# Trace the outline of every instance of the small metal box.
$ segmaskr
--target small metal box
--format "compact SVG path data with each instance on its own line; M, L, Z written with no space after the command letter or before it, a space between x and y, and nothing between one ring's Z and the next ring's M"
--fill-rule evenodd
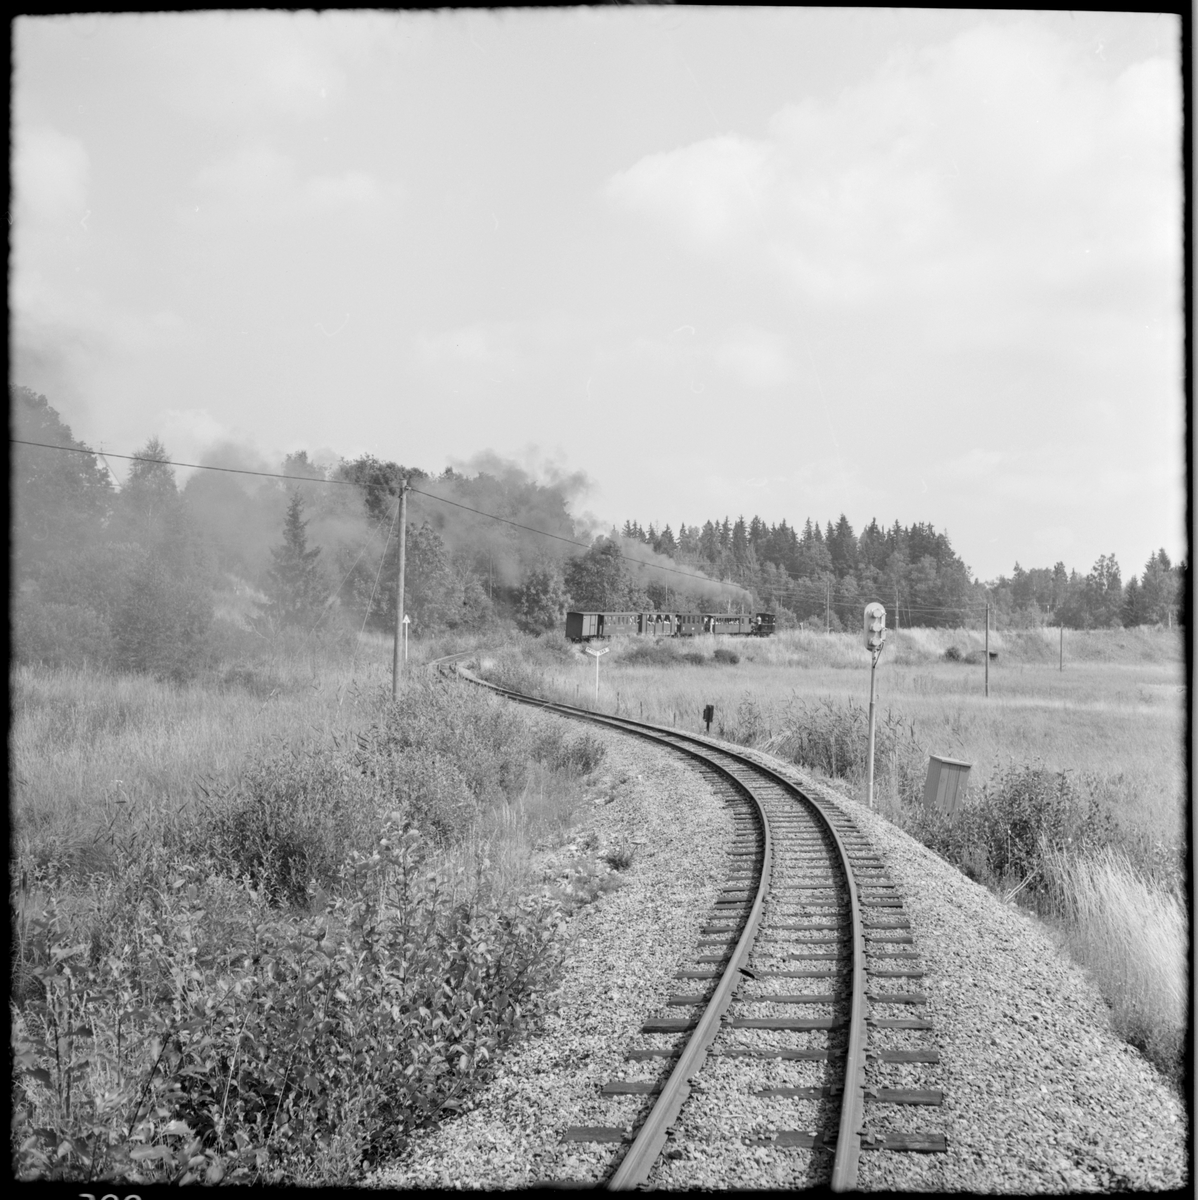
M972 764L933 755L930 758L923 799L925 807L948 815L953 814L963 800Z

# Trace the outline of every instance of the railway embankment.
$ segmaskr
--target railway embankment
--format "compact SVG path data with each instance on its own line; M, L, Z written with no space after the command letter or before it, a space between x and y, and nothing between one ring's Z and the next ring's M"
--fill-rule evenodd
M1186 1112L1176 1094L1144 1059L1112 1033L1104 1002L1081 970L1059 955L1044 930L877 815L764 754L756 756L810 791L843 807L879 853L902 895L925 971L921 984L941 1059L921 1073L921 1083L943 1090L947 1154L866 1154L857 1183L864 1190L1039 1192L1149 1190L1182 1187L1188 1181ZM604 1146L562 1142L563 1131L575 1125L613 1125L612 1099L598 1096L603 1083L627 1071L622 1056L640 1024L676 986L672 974L691 948L702 917L721 882L720 864L731 834L727 812L704 779L675 755L619 733L601 730L614 769L599 788L580 836L634 847L623 885L573 916L565 971L535 1032L507 1054L493 1081L474 1097L471 1111L413 1139L402 1158L371 1177L375 1185L501 1188L600 1182L611 1157ZM792 1156L785 1149L745 1145L739 1186L784 1188L795 1184ZM907 1082L896 1065L894 1085Z

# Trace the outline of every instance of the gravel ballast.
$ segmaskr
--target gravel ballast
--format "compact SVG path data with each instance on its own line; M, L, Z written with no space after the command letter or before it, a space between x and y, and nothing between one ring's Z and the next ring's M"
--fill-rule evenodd
M370 1184L383 1187L512 1188L541 1184L601 1182L621 1148L615 1144L562 1143L562 1134L569 1126L622 1126L646 1109L645 1096L599 1097L599 1089L611 1080L655 1078L661 1064L624 1061L627 1048L653 1044L639 1029L679 987L673 975L691 952L722 879L725 846L732 833L732 816L703 777L677 756L630 736L590 727L607 748L593 812L576 831L581 841L592 831L602 844L634 845L634 857L621 887L579 910L568 923L569 948L560 983L548 999L548 1013L532 1036L506 1053L492 1082L474 1096L474 1109L436 1129L417 1134L400 1160L372 1176Z
M787 775L813 796L834 800L873 842L899 889L926 975L918 983L928 1002L921 1010L935 1028L919 1037L940 1047L940 1064L874 1064L867 1079L868 1086L939 1088L945 1092L945 1104L902 1123L944 1130L949 1140L948 1154L864 1153L857 1185L863 1190L1034 1192L1153 1190L1180 1188L1188 1184L1188 1124L1182 1101L1152 1066L1112 1032L1105 1002L1082 970L1060 954L1032 917L1001 901L874 812L768 755L751 756ZM867 1106L867 1127L890 1128L880 1105ZM899 1045L877 1033L874 1045Z
M870 1065L867 1086L940 1089L946 1096L940 1108L868 1104L867 1130L918 1129L945 1133L947 1154L872 1152L861 1155L859 1189L1024 1193L1172 1189L1188 1183L1186 1115L1181 1101L1149 1064L1112 1032L1105 1004L1083 972L1060 954L1034 920L998 899L873 812L768 755L753 756L842 808L875 846L905 905L924 975L915 985L927 998L917 1011L934 1026L930 1032L873 1031L871 1047L936 1046L939 1063ZM600 1183L620 1151L619 1146L561 1142L569 1125L619 1126L647 1110L645 1097L599 1098L599 1087L612 1080L658 1077L661 1064L626 1062L627 1048L652 1044L638 1028L678 986L673 973L693 956L698 931L722 882L733 819L704 778L681 758L632 737L599 730L608 748L606 793L586 824L605 842L642 842L620 888L579 911L569 922L570 944L563 975L537 1031L506 1054L493 1081L475 1096L474 1110L414 1138L403 1157L368 1181L380 1187L513 1188L537 1184ZM802 1186L817 1182L798 1166L810 1154L744 1146L744 1186ZM754 1085L816 1082L811 1067L744 1071L743 1061L709 1062L715 1092L736 1076ZM810 1106L745 1097L766 1126L807 1128ZM734 1186L733 1181L696 1179L680 1161L659 1172L658 1186ZM702 1113L712 1137L719 1138L719 1112Z

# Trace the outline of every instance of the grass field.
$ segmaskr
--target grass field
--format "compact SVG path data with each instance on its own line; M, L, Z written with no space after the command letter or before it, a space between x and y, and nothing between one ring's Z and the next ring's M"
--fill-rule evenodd
M548 891L532 872L533 847L567 841L597 749L581 734L478 692L432 682L416 668L440 654L489 646L481 660L522 689L594 704L595 661L557 636L415 642L397 703L391 703L388 639L281 639L183 686L81 669L15 668L10 677L12 992L15 1168L21 1179L347 1183L414 1125L455 1108L522 1022L521 1007L551 973L552 931L562 912L616 884L607 863L583 860L566 887ZM1185 1024L1183 685L1178 636L1150 630L1067 635L1065 672L1056 671L1056 641L1035 633L1000 639L985 699L980 666L943 660L948 647L971 654L978 637L914 630L894 636L879 667L879 808L997 889L1022 881L1108 996L1117 1026L1176 1079ZM600 663L599 707L697 729L704 704L715 705L714 733L776 752L859 791L869 661L854 637L791 632L767 641L701 638L689 643L617 641ZM936 824L914 805L929 751L974 762L967 822ZM1010 823L1023 841L1012 856Z
M182 685L79 669L17 668L12 674L10 896L14 1170L19 1178L136 1183L241 1181L343 1185L358 1180L367 1163L396 1152L408 1130L458 1108L526 1020L524 1012L552 978L561 916L619 883L614 867L597 853L578 857L564 880L543 881L534 873L534 848L565 843L583 810L583 781L603 758L603 748L581 732L416 669L429 657L467 647L460 640L415 647L396 702L391 701L389 644L363 639L352 656L341 643L264 646L259 657Z
M1181 845L1187 791L1182 750L1186 696L1181 640L1176 631L1147 630L1067 632L1065 670L1057 670L1056 630L990 636L1000 658L991 663L988 699L984 694L983 666L943 661L944 651L953 644L967 652L981 645L978 633L919 629L892 634L877 671L875 698L879 722L888 714L910 726L923 752L972 762L971 787L979 788L1007 763L1031 762L1103 781L1121 822L1152 841ZM704 705L715 705L714 732L761 743L783 730L803 702L868 706L870 658L857 637L793 631L767 640L695 638L684 647L664 643L657 662L646 662L643 639L617 639L599 664L599 708L698 730ZM556 654L542 668L546 684L561 698L590 705L595 704L595 660L579 652L563 660ZM735 665L713 662L714 650L729 647L741 658ZM686 650L704 657L700 666L677 657Z

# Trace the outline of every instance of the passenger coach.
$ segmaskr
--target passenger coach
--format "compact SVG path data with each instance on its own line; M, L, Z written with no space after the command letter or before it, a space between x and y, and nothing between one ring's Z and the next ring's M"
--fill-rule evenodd
M610 638L618 634L633 633L658 637L689 637L706 634L741 636L771 636L775 630L775 614L764 612L753 615L742 613L731 614L675 613L611 613L570 611L566 616L566 636L569 641L578 642Z

